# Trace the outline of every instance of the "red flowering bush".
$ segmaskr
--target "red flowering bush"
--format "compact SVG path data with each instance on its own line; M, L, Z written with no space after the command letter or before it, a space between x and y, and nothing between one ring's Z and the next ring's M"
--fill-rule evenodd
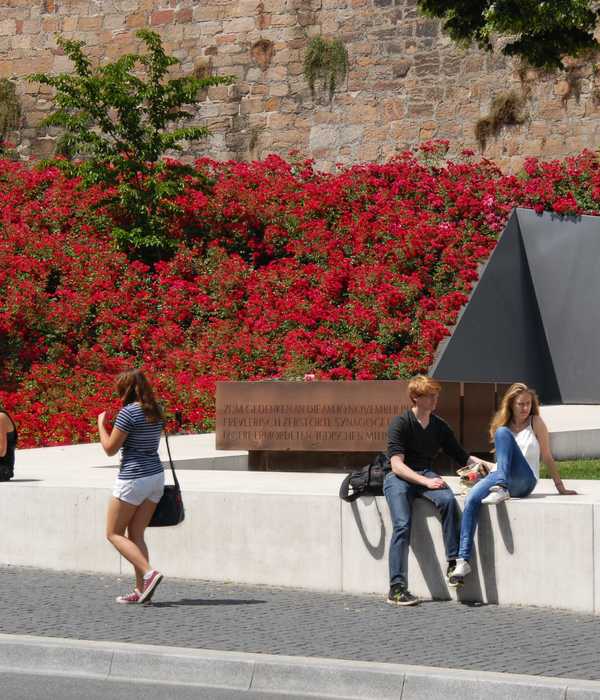
M426 144L420 154L405 153L385 165L370 164L344 168L333 174L317 172L310 161L286 161L274 156L257 163L220 163L203 158L164 208L175 251L172 257L149 267L117 251L110 232L122 216L101 186L85 188L56 169L37 170L0 160L0 400L19 423L22 447L96 440L95 415L104 408L117 409L113 375L128 366L143 366L148 372L169 411L182 410L187 430L210 430L214 416L214 392L217 379L251 379L311 375L333 379L400 378L428 369L439 341L447 334L478 275L478 266L489 256L513 206L522 206L564 214L596 213L600 206L600 163L593 153L550 163L527 160L522 175L505 176L490 161L473 162L468 152L460 162L445 161L446 143Z

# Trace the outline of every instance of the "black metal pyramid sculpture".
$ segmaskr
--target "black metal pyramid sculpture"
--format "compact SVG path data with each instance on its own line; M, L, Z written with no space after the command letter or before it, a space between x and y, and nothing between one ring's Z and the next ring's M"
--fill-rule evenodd
M544 403L600 403L600 217L587 216L566 218L548 213L540 215L531 210L515 209L512 214L470 297L460 316L453 333L439 348L431 372L436 379L460 381L509 383L523 381L537 389Z

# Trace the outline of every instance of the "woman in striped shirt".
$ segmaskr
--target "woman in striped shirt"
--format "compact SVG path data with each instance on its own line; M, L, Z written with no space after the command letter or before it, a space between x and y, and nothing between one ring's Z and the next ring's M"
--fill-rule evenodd
M164 490L164 470L158 454L158 447L163 425L163 416L150 385L142 371L136 369L124 372L117 377L117 391L124 405L118 414L111 432L106 427L106 411L98 415L98 426L101 444L107 455L111 456L122 450L120 470L116 480L107 514L107 540L135 567L136 587L132 593L117 598L117 602L129 604L149 602L162 578L162 574L150 566L147 547L144 538L144 532L150 521Z

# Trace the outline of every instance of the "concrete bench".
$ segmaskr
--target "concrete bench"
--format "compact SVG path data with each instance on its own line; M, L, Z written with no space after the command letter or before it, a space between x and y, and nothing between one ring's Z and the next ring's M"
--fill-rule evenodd
M444 579L445 557L440 524L433 507L421 498L415 502L409 566L409 581L411 592L424 598L445 599L458 596L460 600L517 605L536 605L600 613L600 553L596 544L600 535L600 481L574 481L569 484L581 493L577 496L558 496L551 480L541 480L533 494L526 499L513 499L498 506L482 506L477 533L473 572L466 580L465 586L456 593L447 587ZM392 527L384 498L362 499L342 511L344 574L344 589L348 591L384 591L386 584L388 540ZM365 579L377 580L377 586L365 586ZM446 479L457 490L457 480ZM459 496L459 504L463 505L465 496Z
M295 587L320 590L384 594L388 587L387 550L391 527L385 499L360 499L352 505L339 500L337 493L343 474L322 474L184 470L180 475L187 515L184 523L176 528L152 529L147 533L153 561L167 576ZM476 542L477 554L475 571L459 594L462 599L507 604L539 605L600 614L600 553L594 543L600 542L600 482L571 482L581 495L569 497L554 496L551 482L542 481L530 498L483 509ZM0 483L0 509L5 524L0 542L0 563L130 575L130 568L104 539L105 513L116 468L51 464L40 461L28 465L22 459L15 482ZM448 590L443 579L445 567L440 523L431 505L419 498L415 505L410 562L410 590L424 598L449 598L457 594ZM450 478L451 487L458 488L458 479Z

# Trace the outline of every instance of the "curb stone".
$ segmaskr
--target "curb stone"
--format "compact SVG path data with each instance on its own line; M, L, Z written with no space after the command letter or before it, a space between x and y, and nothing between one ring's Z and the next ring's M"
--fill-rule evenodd
M110 642L86 641L32 636L0 634L0 671L70 675L102 679L173 683L258 692L302 693L357 700L479 700L483 697L490 700L600 700L600 681L591 681L475 671L464 671L432 667L256 654Z

